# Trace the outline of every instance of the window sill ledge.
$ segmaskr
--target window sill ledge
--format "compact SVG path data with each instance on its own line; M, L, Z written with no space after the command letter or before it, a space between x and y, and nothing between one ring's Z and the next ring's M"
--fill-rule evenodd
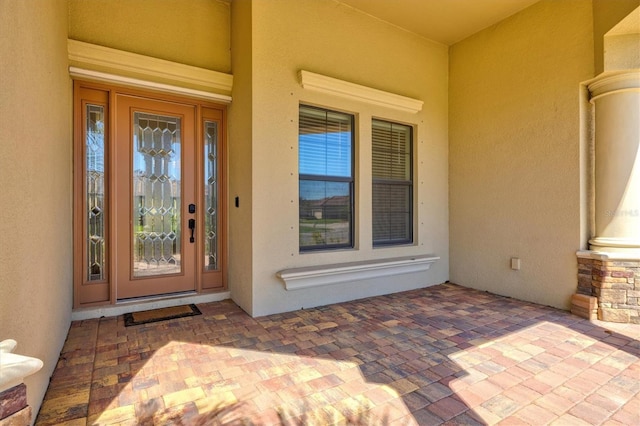
M275 274L284 282L286 290L297 290L321 286L388 276L427 271L432 264L441 258L436 256L423 255L371 260L346 263L313 266L282 270Z

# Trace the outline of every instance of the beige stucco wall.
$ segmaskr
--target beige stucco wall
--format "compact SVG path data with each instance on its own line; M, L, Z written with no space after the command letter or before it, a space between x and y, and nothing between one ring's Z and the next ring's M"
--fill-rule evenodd
M232 72L234 76L233 101L229 107L228 176L228 200L229 245L228 282L233 300L247 312L252 313L253 305L252 276L252 144L253 137L252 128L252 15L251 3L247 1L234 1L231 6L232 27L231 38L232 60ZM236 197L238 197L238 207L234 206Z
M604 36L604 67L605 71L627 70L640 68L640 5L616 25Z
M604 40L605 34L636 8L640 7L640 0L594 0L592 5L593 11L594 52L595 70L596 76L605 70L604 61L604 55L605 47Z
M605 36L605 71L637 69L640 62L640 33L630 34Z
M585 217L586 200L581 199L581 157L580 83L594 76L591 0L545 0L453 46L450 51L450 229L451 281L462 285L566 309L576 288L576 252L584 242L581 219ZM519 271L510 270L510 257L519 257L522 263Z
M66 0L41 1L37 0L2 0L0 4L0 141L2 148L0 164L0 341L11 337L19 342L16 352L44 360L44 369L27 379L28 402L37 413L66 336L70 322L72 300L71 143L71 84L68 76L66 50L68 9Z
M229 72L231 67L230 50L230 7L228 2L216 0L164 0L160 3L156 0L69 0L69 38L90 43L221 72Z
M447 47L421 38L333 1L260 0L252 2L253 55L252 203L253 257L253 315L297 309L440 283L448 280L447 107ZM356 249L300 254L298 238L298 109L301 102L349 112L356 115L356 165L355 177L356 227ZM415 245L373 250L371 243L371 174L370 125L372 116L416 125L415 139L416 171L415 184L416 226L414 230ZM287 292L275 274L279 270L296 267L412 255L433 254L442 257L425 273L401 275L388 279L376 279ZM423 110L416 114L400 112L303 89L296 74L301 69L425 101Z

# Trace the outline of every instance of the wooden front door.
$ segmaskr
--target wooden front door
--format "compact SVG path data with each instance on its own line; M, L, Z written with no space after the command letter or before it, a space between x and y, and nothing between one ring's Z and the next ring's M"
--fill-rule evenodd
M80 122L75 127L82 137L76 137L76 159L82 170L75 170L83 178L76 181L76 306L175 293L198 292L224 287L224 231L223 140L224 108L182 99L149 95L116 88L86 88L77 83L76 89L82 99L75 104L82 112L75 117Z
M182 292L195 289L195 243L197 198L195 188L195 108L191 106L118 94L116 98L117 110L115 140L115 161L117 165L115 180L116 199L114 234L118 267L117 280L117 299Z

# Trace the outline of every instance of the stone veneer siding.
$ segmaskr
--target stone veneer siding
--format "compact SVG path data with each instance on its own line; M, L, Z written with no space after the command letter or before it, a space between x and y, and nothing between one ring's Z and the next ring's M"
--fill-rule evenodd
M640 260L615 259L605 256L587 254L583 255L578 254L578 294L597 297L598 301L598 319L613 322L640 324Z

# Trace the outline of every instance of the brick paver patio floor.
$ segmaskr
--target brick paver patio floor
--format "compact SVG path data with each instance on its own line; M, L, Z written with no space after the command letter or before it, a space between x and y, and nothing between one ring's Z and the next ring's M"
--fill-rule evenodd
M73 322L37 420L37 425L64 424L170 424L307 425L344 424L392 425L482 424L529 425L640 425L640 326L587 321L563 311L448 284L418 290L253 319L230 301L198 305L203 315L125 328L122 316Z

